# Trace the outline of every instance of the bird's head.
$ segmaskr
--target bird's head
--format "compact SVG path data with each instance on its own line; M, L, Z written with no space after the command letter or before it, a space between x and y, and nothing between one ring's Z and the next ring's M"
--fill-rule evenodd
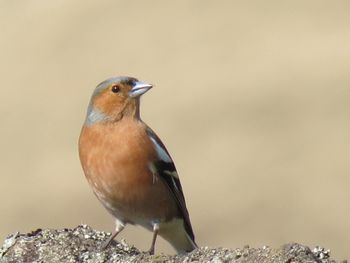
M139 106L140 96L149 90L153 86L150 84L144 83L134 78L121 76L123 77L115 77L105 80L96 87L92 95L87 113L86 124L89 125L100 122L114 122L126 117L139 117Z

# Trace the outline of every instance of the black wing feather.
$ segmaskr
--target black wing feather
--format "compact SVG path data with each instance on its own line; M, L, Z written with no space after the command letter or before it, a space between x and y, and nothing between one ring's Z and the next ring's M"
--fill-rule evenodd
M185 199L180 181L179 179L170 174L176 172L176 168L173 161L167 162L163 160L159 159L154 163L157 170L159 176L166 184L173 195L175 199L184 220L184 226L186 231L193 241L195 240L194 233L191 225L188 211L186 206ZM170 158L171 159L170 155L162 142L156 134L148 127L147 129L147 133L159 146L163 148Z

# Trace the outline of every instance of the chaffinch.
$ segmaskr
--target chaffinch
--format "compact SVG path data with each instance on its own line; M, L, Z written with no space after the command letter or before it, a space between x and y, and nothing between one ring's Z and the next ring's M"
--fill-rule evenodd
M79 153L81 162L85 175L95 194L104 206L116 218L116 226L111 236L104 247L108 246L113 239L122 231L127 224L138 224L153 232L153 238L149 252L153 255L158 234L170 243L180 253L189 252L197 247L179 178L173 161L164 145L158 137L140 118L140 96L152 88L152 85L141 82L131 77L113 77L99 84L93 92L87 111L87 115L79 139Z

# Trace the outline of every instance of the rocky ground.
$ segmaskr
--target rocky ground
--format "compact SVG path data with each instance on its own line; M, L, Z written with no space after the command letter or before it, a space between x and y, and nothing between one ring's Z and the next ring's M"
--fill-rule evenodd
M250 262L263 263L273 262L276 263L285 263L310 262L329 263L337 262L330 258L330 251L320 247L312 249L296 243L287 244L276 249L268 247L256 248L245 247L241 249L216 248L202 247L190 253L183 255L151 255L125 243L125 241L117 242L113 242L109 248L103 251L100 248L102 243L107 239L110 234L94 230L86 225L80 225L73 229L52 230L52 229L38 230L25 234L16 233L10 236L5 240L0 252L0 263L59 262L96 263L109 262L187 262L235 262L246 263Z

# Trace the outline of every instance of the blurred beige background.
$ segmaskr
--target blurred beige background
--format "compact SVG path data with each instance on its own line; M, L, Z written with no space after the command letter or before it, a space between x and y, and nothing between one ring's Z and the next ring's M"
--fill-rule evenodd
M197 240L200 245L232 247L269 245L276 246L292 241L331 248L336 259L349 258L350 230L350 175L350 1L104 1L34 0L22 1L1 1L0 6L0 63L1 85L0 168L1 176L0 193L1 203L0 238L18 230L25 232L38 228L57 228L72 227L84 222L98 229L110 231L114 221L97 201L84 178L77 153L77 141L91 92L99 82L113 75L130 75L155 84L155 88L142 99L142 117L161 137L171 153L179 171ZM152 235L138 227L129 227L121 236L142 249L148 249ZM173 252L163 240L158 247L158 252Z

